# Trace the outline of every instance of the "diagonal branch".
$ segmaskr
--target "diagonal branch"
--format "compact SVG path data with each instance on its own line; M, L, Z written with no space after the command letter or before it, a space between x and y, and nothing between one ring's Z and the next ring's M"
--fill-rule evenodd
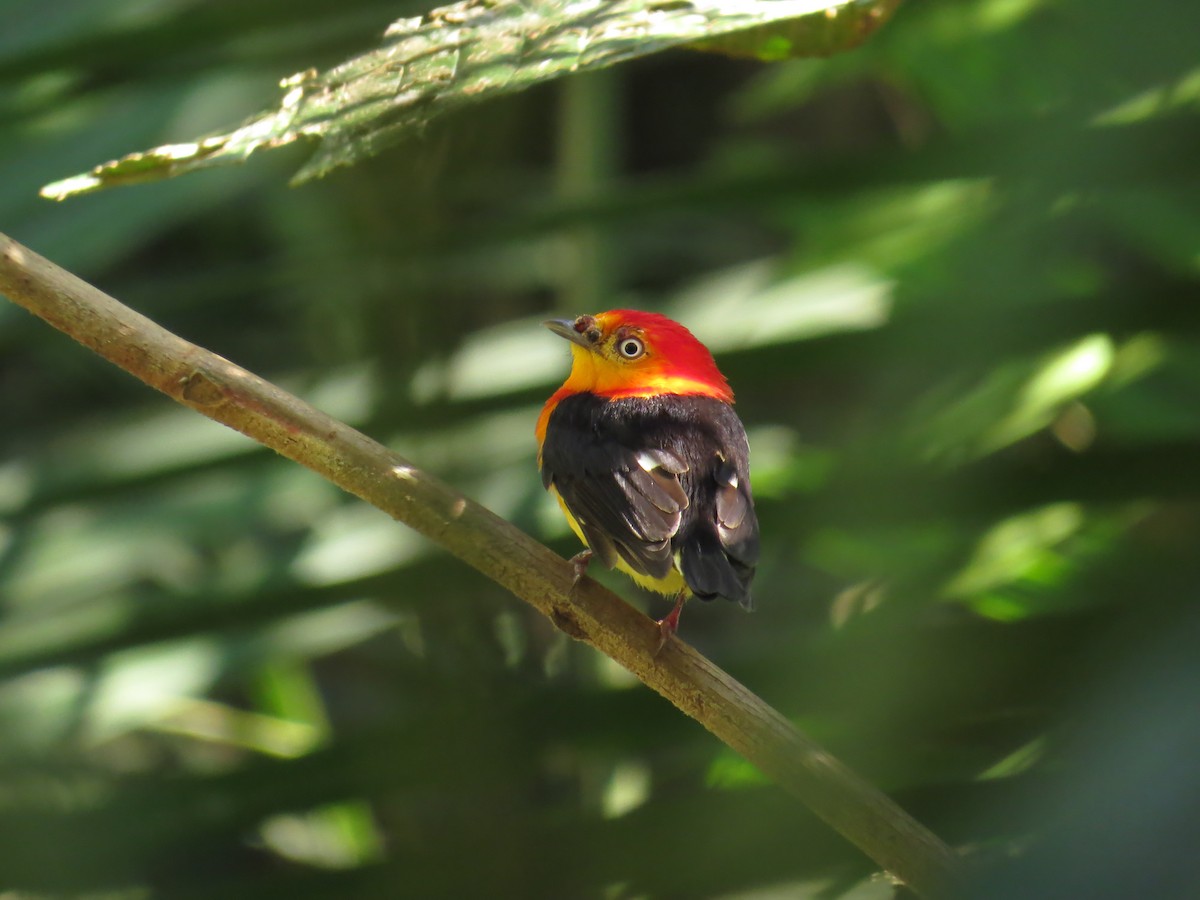
M179 402L266 445L409 525L543 613L561 630L605 653L759 768L880 865L925 898L947 897L957 879L958 861L953 851L885 796L804 735L774 709L688 645L672 640L655 659L658 629L647 617L598 584L585 579L572 594L572 566L535 540L383 446L240 367L173 334L0 233L0 292L69 336Z

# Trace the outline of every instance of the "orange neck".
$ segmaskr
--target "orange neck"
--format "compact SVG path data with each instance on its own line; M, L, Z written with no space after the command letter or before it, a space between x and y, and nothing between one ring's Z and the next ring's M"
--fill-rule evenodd
M725 386L716 386L681 376L660 376L651 381L640 383L633 383L610 387L606 390L575 386L574 369L571 376L547 401L541 411L536 425L535 432L539 448L539 464L541 446L544 441L550 416L562 400L580 393L591 393L610 400L638 397L648 397L664 395L707 396L729 403L733 402L732 392Z
M580 393L590 393L610 400L667 395L707 396L729 403L733 402L733 393L712 363L710 356L704 351L715 380L692 377L663 357L645 360L634 366L607 360L581 346L572 345L572 367L566 382L548 399L541 412L535 430L540 450L553 409L565 398Z
M732 403L733 395L719 372L712 368L717 381L700 377L674 365L665 357L648 358L635 364L615 363L601 357L585 348L572 345L572 368L563 387L576 392L588 392L611 398L649 396L661 394L707 395Z

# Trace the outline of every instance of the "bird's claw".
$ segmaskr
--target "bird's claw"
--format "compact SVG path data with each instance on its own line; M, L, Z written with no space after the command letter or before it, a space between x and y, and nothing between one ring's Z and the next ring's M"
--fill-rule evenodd
M584 549L570 558L569 562L572 566L574 573L574 577L572 585L572 590L576 587L581 579L586 575L590 562L594 555L592 550L588 549Z
M681 612L686 598L686 594L681 594L676 600L674 607L665 617L657 621L659 636L657 645L653 653L654 658L659 655L669 640L677 631Z

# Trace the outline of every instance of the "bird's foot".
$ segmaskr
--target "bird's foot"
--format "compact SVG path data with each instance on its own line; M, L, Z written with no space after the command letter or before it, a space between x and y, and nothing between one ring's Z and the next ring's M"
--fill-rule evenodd
M653 655L657 657L673 634L677 632L681 613L687 594L681 593L676 599L675 604L672 609L667 615L657 622L659 633L659 639Z
M571 563L574 573L574 577L572 585L572 590L576 587L581 579L586 575L590 562L594 555L592 549L584 549L570 558L569 562Z

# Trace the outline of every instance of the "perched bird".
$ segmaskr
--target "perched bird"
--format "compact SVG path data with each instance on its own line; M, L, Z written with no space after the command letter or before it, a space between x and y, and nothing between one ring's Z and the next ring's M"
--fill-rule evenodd
M538 460L544 486L557 499L571 527L587 548L572 559L579 579L593 556L609 568L615 566L644 588L676 598L672 611L660 621L660 648L676 630L684 601L693 595L705 600L723 596L751 609L750 587L759 553L758 527L749 479L749 451L744 428L733 408L733 394L707 348L682 325L662 315L632 310L613 311L544 323L551 331L571 341L572 367L565 384L548 399L537 422Z

